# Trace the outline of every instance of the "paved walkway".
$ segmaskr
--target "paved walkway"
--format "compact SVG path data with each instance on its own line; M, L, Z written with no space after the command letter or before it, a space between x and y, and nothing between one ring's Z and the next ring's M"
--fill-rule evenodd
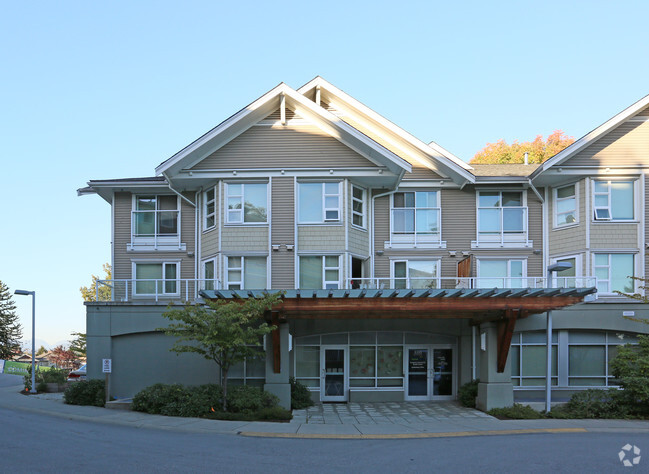
M21 385L0 384L0 408L32 412L68 419L141 428L169 430L180 432L207 433L265 437L369 439L449 437L465 436L510 435L529 433L575 433L592 431L641 432L649 433L649 421L621 420L500 420L473 410L464 409L453 403L439 403L330 404L303 411L296 411L296 418L289 423L223 421L191 418L171 417L95 407L66 405L62 401L60 394L26 395L20 394Z

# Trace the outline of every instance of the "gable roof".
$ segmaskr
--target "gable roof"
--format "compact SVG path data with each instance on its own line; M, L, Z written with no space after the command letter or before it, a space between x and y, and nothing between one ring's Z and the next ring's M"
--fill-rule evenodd
M379 166L385 167L397 176L401 176L405 171L411 171L410 163L357 130L328 111L314 103L285 84L280 84L187 146L159 165L156 169L156 174L171 178L183 170L191 167L238 136L281 106L282 97L285 101L286 106L300 115L311 120L328 133L358 153Z
M298 92L306 96L313 94L316 89L320 90L322 99L328 102L334 102L334 106L338 107L364 120L366 124L376 129L380 137L389 142L386 146L438 173L448 176L458 183L474 182L475 178L471 172L472 167L448 151L433 142L426 144L352 97L328 82L323 77L318 76L298 89Z
M562 164L580 151L584 149L649 105L649 94L622 111L601 125L585 135L566 148L543 163L530 177L534 179L553 166L557 166Z

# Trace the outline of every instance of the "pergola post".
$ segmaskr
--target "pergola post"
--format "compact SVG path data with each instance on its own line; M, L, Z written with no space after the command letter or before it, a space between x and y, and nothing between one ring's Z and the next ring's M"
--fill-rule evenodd
M513 405L513 386L511 380L511 368L510 357L506 358L504 366L499 372L498 355L499 342L503 344L502 335L499 339L499 328L502 332L502 323L491 322L480 324L480 367L478 391L476 402L477 408L484 411Z
M273 318L273 323L279 327L266 338L266 377L264 386L264 390L277 396L280 400L280 404L283 408L290 409L291 401L291 390L289 380L289 325L285 323L280 323L278 318Z

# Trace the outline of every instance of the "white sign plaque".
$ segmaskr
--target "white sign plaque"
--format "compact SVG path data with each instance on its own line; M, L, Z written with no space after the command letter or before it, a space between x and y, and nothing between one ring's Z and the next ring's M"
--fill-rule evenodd
M102 368L103 373L111 373L112 369L112 359L102 359Z
M635 312L633 311L623 311L623 316L635 316Z

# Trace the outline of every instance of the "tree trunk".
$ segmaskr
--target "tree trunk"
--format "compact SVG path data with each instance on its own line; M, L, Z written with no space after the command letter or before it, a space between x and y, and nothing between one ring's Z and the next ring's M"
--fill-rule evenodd
M222 408L225 413L227 410L227 394L228 374L228 370L226 369L227 370L222 370L222 371Z

